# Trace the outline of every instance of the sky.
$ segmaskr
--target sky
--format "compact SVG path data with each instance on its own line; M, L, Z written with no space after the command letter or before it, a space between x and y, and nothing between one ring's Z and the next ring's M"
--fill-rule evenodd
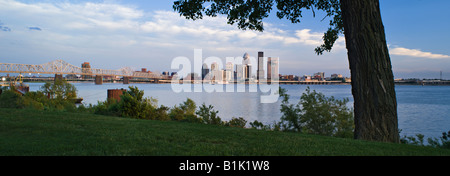
M264 32L238 29L236 25L228 25L226 17L220 16L214 18L208 17L198 21L187 20L172 10L173 0L154 0L150 1L134 0L93 0L89 1L73 0L0 0L0 63L41 64L60 59L77 66L84 62L90 62L93 68L114 69L129 67L136 69L145 68L154 72L171 71L179 71L171 68L172 60L178 56L194 59L194 49L202 49L202 57L220 57L225 62L225 57L242 57L245 52L256 58L258 51L264 51L266 57L280 57L280 74L311 75L317 72L325 72L326 76L336 73L350 76L344 37L340 37L332 51L320 56L315 55L314 48L322 44L322 37L328 26L328 19L322 21L323 13L316 13L315 19L311 12L305 11L301 23L291 24L288 20L276 18L276 8L264 21ZM442 70L444 79L450 79L450 53L449 46L450 14L447 9L450 5L450 0L379 0L395 78L438 78Z

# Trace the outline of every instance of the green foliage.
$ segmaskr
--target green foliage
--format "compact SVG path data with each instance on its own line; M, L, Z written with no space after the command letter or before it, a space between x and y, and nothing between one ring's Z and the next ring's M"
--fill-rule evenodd
M12 90L3 90L2 94L0 96L0 107L3 108L24 108L25 106L25 100L23 96L16 92Z
M98 101L97 105L95 106L93 106L94 112L96 114L106 115L115 116L120 116L121 114L121 109L118 102L114 99L108 99L104 102Z
M16 92L15 91L13 86L11 89L5 89L3 94L0 98L0 107L11 108L30 108L38 110L61 110L73 112L77 111L77 108L75 104L76 93L77 91L75 86L64 81L57 81L55 82L47 82L42 86L40 91L32 92L27 92L24 96Z
M245 128L247 121L243 118L241 117L237 118L233 117L232 120L225 122L225 124L223 125L231 127Z
M140 90L136 87L129 86L129 90L124 92L121 96L121 102L120 100L119 105L120 111L122 116L127 117L139 119L148 119L151 111L155 108L151 106L150 99L144 98L143 99L144 91Z
M234 25L233 24L237 23L238 28L245 30L248 29L260 31L264 31L263 19L268 17L275 3L278 10L276 14L278 18L290 20L293 23L300 23L300 19L304 10L311 10L315 18L315 9L325 12L326 16L321 20L323 21L328 17L330 18L329 27L323 38L324 44L323 44L315 49L316 54L321 55L325 51L330 52L334 44L337 40L340 34L342 34L344 30L339 0L304 0L300 1L290 0L266 0L262 1L246 0L239 1L231 0L214 1L206 0L176 0L173 5L173 9L179 13L187 19L197 20L202 19L204 15L215 17L218 15L226 15L228 19L228 24Z
M40 90L46 95L49 95L49 98L52 99L66 100L73 99L77 98L77 90L75 86L69 83L68 84L66 80L58 80L58 79L53 82L47 82L42 86Z
M216 115L219 113L212 108L215 108L211 105L207 106L203 103L200 107L196 114L202 118L204 124L221 125L223 125L223 123L220 117Z
M184 121L196 123L201 123L201 119L198 119L198 118L195 113L195 112L197 108L196 104L193 100L188 98L185 102L182 103L178 106L176 106L171 109L170 110L169 115L172 120L177 121Z
M169 121L170 119L169 114L168 116L168 112L170 108L162 105L160 107L155 109L152 112L151 110L150 119L152 120Z
M446 132L443 132L441 137L439 138L441 139L433 138L428 138L428 142L432 147L441 148L450 149L450 131Z
M424 146L424 135L422 134L416 134L416 136L404 136L401 140L400 138L400 142L404 144L408 144L415 145Z
M283 113L280 124L282 128L286 131L302 132L330 136L352 138L354 129L353 112L346 105L349 101L348 99L338 100L333 97L326 97L322 93L318 93L315 91L311 91L309 87L308 87L301 97L299 103L295 105L289 104L289 95L286 94L286 90L280 88L280 95L283 99L281 107L281 112Z
M252 129L256 129L268 131L282 131L281 123L279 122L274 122L271 126L270 124L268 125L264 125L263 123L256 120L253 122L251 122L249 123Z
M423 146L429 146L433 147L438 148L450 149L450 131L446 132L443 132L441 137L439 139L437 138L427 138L428 145L425 145L424 142L424 137L426 137L422 134L417 134L414 136L406 136L406 135L399 141L404 144L416 145Z

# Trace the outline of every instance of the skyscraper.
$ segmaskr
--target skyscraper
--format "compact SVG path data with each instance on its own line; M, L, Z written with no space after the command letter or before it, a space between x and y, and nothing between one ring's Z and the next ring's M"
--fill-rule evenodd
M226 74L226 81L232 81L234 79L233 76L233 64L232 62L228 62L226 65L225 76Z
M250 57L248 53L245 53L243 57L244 58L243 63L244 79L245 80L247 81L248 80L251 78L252 65L251 64Z
M211 65L210 75L211 75L210 79L214 84L218 79L219 81L220 76L219 73L220 75L219 70L220 72L219 66L217 62L213 62Z
M272 79L274 80L278 80L279 72L279 58L268 57L267 72L267 78L268 80Z
M258 51L258 59L257 80L261 80L264 79L264 52L260 51L259 53Z
M205 78L208 74L210 72L207 64L205 62L202 67L202 80L206 79Z
M240 82L245 81L245 70L243 65L241 64L236 64L236 68L235 70L236 74L236 78L235 78L237 82Z

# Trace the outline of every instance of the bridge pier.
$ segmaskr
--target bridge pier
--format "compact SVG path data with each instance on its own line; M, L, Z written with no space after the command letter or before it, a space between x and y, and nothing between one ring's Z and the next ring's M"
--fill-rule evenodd
M101 76L97 75L95 78L95 84L98 85L102 85L103 83L103 76Z
M56 82L64 80L63 79L63 75L61 74L55 74L54 82L56 83Z
M131 77L123 77L123 84L129 84L130 78Z

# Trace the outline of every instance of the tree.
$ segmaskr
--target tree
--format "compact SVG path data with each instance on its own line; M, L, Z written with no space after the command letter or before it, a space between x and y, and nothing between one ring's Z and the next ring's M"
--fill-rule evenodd
M181 14L180 15L193 20L202 19L203 15L214 17L220 14L227 15L228 23L232 25L237 23L238 27L243 30L248 29L260 31L264 31L263 19L268 17L270 12L276 3L278 19L286 18L293 23L299 23L302 16L302 10L311 10L315 17L315 10L323 11L329 19L330 26L323 38L324 43L315 49L316 53L320 55L325 51L330 51L340 34L344 33L345 37L352 82L352 92L354 99L355 131L353 136L357 139L399 143L397 105L392 68L379 7L379 0L254 0L178 0L174 2L173 9Z
M151 103L152 102L148 98L144 98L144 91L140 90L136 87L129 86L129 90L124 92L119 103L117 108L121 111L121 115L125 117L128 117L140 119L148 119L150 114L150 113L154 108Z
M43 85L40 89L44 94L48 95L49 98L53 99L68 100L77 98L77 90L75 86L69 83L65 80L56 80L53 82L48 82Z

